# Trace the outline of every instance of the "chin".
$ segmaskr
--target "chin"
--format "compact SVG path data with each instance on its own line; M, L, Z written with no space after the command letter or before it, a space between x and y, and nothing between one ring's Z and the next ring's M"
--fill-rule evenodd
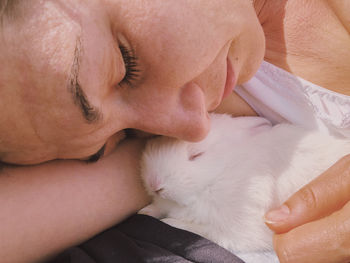
M247 45L246 50L250 50L248 53L242 54L241 61L241 66L238 61L236 70L237 76L237 86L248 81L253 77L260 67L265 55L265 38L262 31L257 31L254 41L250 41ZM234 57L234 54L230 55Z
M261 58L256 59L248 60L242 68L239 75L237 82L237 86L238 85L242 84L248 81L253 77L260 67L263 60L263 56L259 57Z

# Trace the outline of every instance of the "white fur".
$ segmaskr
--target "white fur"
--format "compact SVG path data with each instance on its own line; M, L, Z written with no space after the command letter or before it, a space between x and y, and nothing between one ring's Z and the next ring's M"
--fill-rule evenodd
M212 128L206 139L196 144L166 137L157 138L149 141L142 158L141 171L146 189L153 197L153 203L139 212L154 216L173 226L197 233L219 244L225 248L239 255L268 254L272 252L272 233L264 223L263 216L269 209L277 207L301 187L323 172L342 157L350 152L350 142L288 124L271 125L266 119L259 117L245 117L233 118L227 115L211 114Z

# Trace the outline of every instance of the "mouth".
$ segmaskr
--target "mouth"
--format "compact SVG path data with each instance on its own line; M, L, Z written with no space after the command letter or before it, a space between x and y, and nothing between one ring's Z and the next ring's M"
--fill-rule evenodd
M214 111L222 102L222 101L232 93L236 84L236 79L235 72L234 72L232 64L229 58L227 58L226 61L226 66L227 64L226 71L226 79L223 90L221 90L221 97L219 93L219 95L216 101L214 102L212 107L210 108L209 112Z
M234 88L236 84L236 80L235 75L232 64L229 58L227 58L227 68L226 81L224 90L221 101L232 93Z

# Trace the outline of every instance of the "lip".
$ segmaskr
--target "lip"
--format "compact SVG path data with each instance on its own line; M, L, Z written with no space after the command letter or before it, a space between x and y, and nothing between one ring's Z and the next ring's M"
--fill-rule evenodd
M227 58L227 71L225 87L222 98L222 100L231 94L234 89L234 88L236 84L236 79L232 64L229 58Z

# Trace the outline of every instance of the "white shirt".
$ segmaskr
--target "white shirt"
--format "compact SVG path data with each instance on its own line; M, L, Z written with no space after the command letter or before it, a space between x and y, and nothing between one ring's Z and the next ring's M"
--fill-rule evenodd
M260 68L256 74L251 80L244 84L235 88L238 94L249 103L254 110L260 115L268 119L274 124L282 122L288 122L300 125L308 128L317 129L338 136L350 138L350 96L337 93L321 87L294 75L267 62L263 62Z

